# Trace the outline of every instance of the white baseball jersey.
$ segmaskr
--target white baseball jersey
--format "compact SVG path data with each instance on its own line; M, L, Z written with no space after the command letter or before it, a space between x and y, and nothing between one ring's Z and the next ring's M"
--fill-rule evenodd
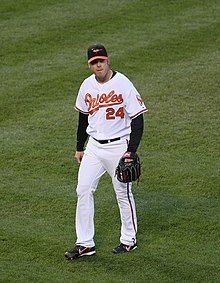
M147 111L147 109L138 92L130 80L124 75L118 72L117 72L114 77L102 85L97 81L94 74L84 80L80 87L76 101L75 109L85 114L89 114L87 132L90 136L98 140L112 139L118 137L122 137L130 134L131 130L131 120L141 114Z

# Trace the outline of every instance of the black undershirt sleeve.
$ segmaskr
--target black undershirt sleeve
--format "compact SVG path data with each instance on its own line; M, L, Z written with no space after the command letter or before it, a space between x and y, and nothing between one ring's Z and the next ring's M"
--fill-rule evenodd
M135 118L131 121L131 130L130 139L127 150L129 152L136 152L137 149L140 143L141 138L143 133L144 125L144 123L143 114L141 114Z
M88 135L86 131L88 124L88 115L84 114L80 112L79 111L78 121L77 138L76 150L79 151L84 151L84 146L87 139Z

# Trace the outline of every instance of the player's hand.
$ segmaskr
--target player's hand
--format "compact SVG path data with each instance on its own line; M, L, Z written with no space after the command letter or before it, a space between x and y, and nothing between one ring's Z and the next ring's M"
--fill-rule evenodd
M141 174L141 165L139 156L134 152L126 152L119 161L118 165L116 168L115 172L115 176L117 176L118 181L125 183L127 183L138 180L139 182L139 178Z
M123 156L124 160L124 162L129 163L133 161L133 153L129 152L125 152Z
M76 161L77 159L78 164L80 164L83 156L84 155L84 151L76 151L75 155Z

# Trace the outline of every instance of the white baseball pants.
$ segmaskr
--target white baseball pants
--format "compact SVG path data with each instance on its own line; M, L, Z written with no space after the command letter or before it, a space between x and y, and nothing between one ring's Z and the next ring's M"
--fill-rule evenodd
M115 176L115 170L118 164L119 160L126 151L127 150L128 136L117 141L105 144L101 144L92 138L90 137L79 168L78 177L77 193L76 224L76 229L77 239L76 244L88 247L92 247L95 246L94 239L94 201L93 194L96 190L101 177L106 171L111 176L120 212L121 222L121 233L120 242L127 245L134 245L136 242L137 222L135 204L131 188L132 184L130 183L126 184L119 182Z

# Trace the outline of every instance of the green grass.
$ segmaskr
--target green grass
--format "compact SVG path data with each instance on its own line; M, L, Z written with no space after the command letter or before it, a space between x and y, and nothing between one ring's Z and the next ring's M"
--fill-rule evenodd
M187 0L174 1L132 0L123 1L115 0L104 2L100 0L70 1L49 0L45 1L21 0L2 0L0 9L1 61L0 69L1 81L0 105L1 185L1 282L219 282L220 274L219 238L220 232L219 126L220 28L219 20L220 8L219 1ZM116 256L110 251L119 242L120 226L119 212L109 177L104 176L95 195L96 215L95 219L97 255L91 258L83 258L73 262L66 261L63 255L66 249L74 245L75 239L74 225L76 198L75 191L78 167L74 159L77 116L73 109L78 88L83 79L89 75L86 63L86 50L89 44L101 41L107 47L113 68L126 74L134 83L142 95L149 109L149 113L145 114L145 130L139 151L144 166L140 184L133 189L137 205L139 227L138 236L138 248L134 253Z

